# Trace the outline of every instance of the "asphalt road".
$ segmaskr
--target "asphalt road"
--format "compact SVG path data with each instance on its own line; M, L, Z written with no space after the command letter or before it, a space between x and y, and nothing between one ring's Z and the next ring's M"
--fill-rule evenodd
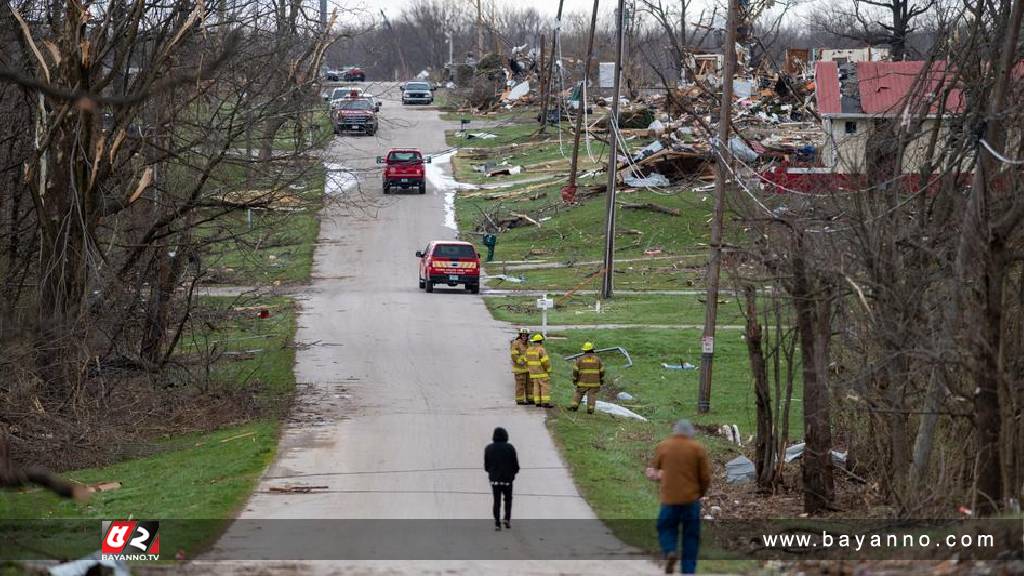
M613 574L657 572L655 566L612 538L577 490L545 426L543 409L515 406L506 350L514 329L491 318L479 296L438 287L433 295L418 289L416 251L433 239L453 239L456 233L445 225L445 191L432 184L424 196L412 192L383 197L374 158L391 147L418 147L428 154L446 149L443 131L446 127L433 108L406 108L392 98L384 100L379 135L335 137L324 161L353 169L359 178L335 191L339 201L326 209L315 254L314 281L300 300L296 373L301 384L294 416L282 436L278 455L233 526L226 532L206 560L275 557L333 560L346 556L345 542L376 541L383 546L366 553L375 561L282 563L281 569L336 573L561 573ZM482 467L483 451L497 425L508 429L523 469L516 481L512 530L495 533L490 519L491 491ZM271 490L289 485L317 486L309 494L279 493ZM595 549L634 560L608 561L588 559ZM410 561L415 555L447 561ZM338 518L368 522L337 522Z

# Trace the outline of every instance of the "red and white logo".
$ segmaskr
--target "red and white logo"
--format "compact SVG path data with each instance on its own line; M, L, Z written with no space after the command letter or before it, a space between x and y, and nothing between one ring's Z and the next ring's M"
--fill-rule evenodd
M101 558L107 560L158 560L160 552L159 521L114 520L116 521L102 521Z

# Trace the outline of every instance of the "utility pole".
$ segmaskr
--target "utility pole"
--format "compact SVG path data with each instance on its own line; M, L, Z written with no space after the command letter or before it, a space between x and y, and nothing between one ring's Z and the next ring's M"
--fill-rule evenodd
M396 36L395 44L401 67L401 72L404 78L408 76L406 63L405 61L401 43ZM387 30L390 32L392 31L392 26L383 9L380 9L380 13L384 24ZM399 70L395 70L396 77L395 79L397 82Z
M728 177L727 161L730 157L728 146L734 80L736 65L736 52L737 0L729 0L725 44L723 84L717 142L717 148L714 208L711 225L710 254L708 268L708 281L705 324L701 342L702 348L698 405L698 413L707 413L710 409L710 403L715 332L720 280L722 231L724 215L725 184Z
M607 194L604 266L604 272L602 290L601 294L603 299L611 298L613 294L613 276L615 231L617 166L618 146L619 98L622 67L625 20L625 0L618 0L618 7L616 13L617 22L616 55L612 110L608 119L609 133L611 142L609 156Z
M550 97L550 87L555 59L557 41L559 36L564 0L559 0L559 5L555 22L555 26L552 31L552 38L550 54L545 75L543 90L543 101L541 113L541 127L539 133L542 134L546 133L547 123L548 106Z
M573 152L571 160L570 179L562 199L569 204L574 200L577 181L578 157L582 128L583 118L587 103L584 97L589 80L590 65L592 57L597 16L599 5L599 0L594 0L588 42L587 53L584 65L584 70L576 115Z

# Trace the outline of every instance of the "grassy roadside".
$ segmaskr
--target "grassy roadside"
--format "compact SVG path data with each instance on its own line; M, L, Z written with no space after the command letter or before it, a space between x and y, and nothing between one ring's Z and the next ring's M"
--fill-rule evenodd
M293 338L297 322L291 299L273 298L243 304L230 297L202 298L196 316L204 319L196 330L183 336L176 359L182 365L195 365L198 355L215 361L206 381L195 384L207 393L197 398L233 397L246 399L247 406L238 410L234 422L208 433L164 434L138 450L148 455L101 467L68 472L65 477L83 483L120 482L120 489L96 493L85 505L62 499L40 489L0 493L0 517L6 519L67 520L66 524L52 522L16 527L22 536L16 545L8 539L0 548L0 557L7 558L28 553L33 556L41 552L57 557L75 557L95 550L100 520L126 518L161 520L162 555L171 559L179 549L189 558L211 544L244 503L258 478L275 454L281 416L287 410L295 384ZM81 527L92 527L86 539L73 536ZM260 320L257 311L266 308L271 317ZM97 520L84 523L74 520Z
M486 214L496 220L526 213L539 223L513 227L499 235L494 262L486 265L488 275L506 274L521 281L490 280L489 288L548 290L559 306L549 313L550 336L545 345L553 358L553 400L560 408L550 411L547 423L573 474L576 485L601 519L646 520L609 525L623 541L652 550L657 548L653 523L658 511L657 486L644 478L643 471L658 441L666 437L677 418L690 418L700 429L700 440L708 447L716 477L709 500L724 499L724 463L747 450L756 426L756 410L744 332L734 328L746 323L738 302L730 295L723 295L718 309L718 330L710 414L697 414L701 329L706 311L702 294L659 295L655 294L621 295L603 301L601 314L595 311L596 296L578 294L561 301L561 294L571 289L600 289L604 238L605 194L598 193L569 208L560 203L560 182L541 187L519 182L506 189L460 192L456 199L456 218L464 236L478 229ZM617 290L700 289L703 285L711 203L702 181L659 190L628 188L620 192L617 218L615 284ZM625 347L633 360L630 368L618 353L603 353L609 378L598 399L619 404L645 417L647 421L566 411L572 397L571 363L560 358L578 351L583 341L592 341L598 348ZM487 297L484 302L495 319L521 325L540 325L540 313L534 307L533 297ZM511 162L518 163L527 148L491 139L495 153L489 154L482 140L462 159L456 155L457 175L464 175L473 166L511 153ZM795 382L789 425L791 441L802 437L802 385ZM721 561L700 563L702 571L748 570L755 565ZM735 446L716 433L725 424L738 426L746 447ZM603 324L639 325L634 328L602 329L562 329L558 325L598 325ZM523 133L500 127L491 131L510 141ZM565 264L559 268L529 267L532 262ZM582 186L604 184L604 175L582 182ZM532 145L550 155L550 143ZM633 400L618 400L618 392L628 392ZM684 369L665 368L662 364L688 366ZM629 148L638 148L645 143L639 138ZM656 328L660 325L679 325L687 328Z
M296 308L291 298L199 297L173 355L151 392L154 405L174 408L153 410L138 423L120 414L109 415L117 430L134 430L109 448L105 465L68 471L61 476L86 484L117 482L119 488L96 493L85 503L66 501L38 488L0 492L0 518L17 522L0 526L0 558L72 558L96 551L100 520L125 519L160 520L161 558L171 560L179 551L190 559L212 544L245 503L260 475L275 455L282 419L289 409L294 391ZM194 238L200 247L199 261L215 282L244 285L306 282L310 276L326 176L321 162L302 158L254 164L230 156L210 174L212 201L257 203L272 198L266 207L223 216L215 202L200 212ZM333 136L326 110L315 112L313 129L304 133L316 148ZM311 142L297 143L291 126L284 126L274 141L275 151L307 150ZM187 170L170 171L170 178L180 178L184 187L192 184Z
M323 166L313 162L291 177L295 181L288 185L288 192L277 205L269 208L231 214L217 221L216 228L208 227L202 231L205 236L218 239L207 246L204 263L215 283L243 285L303 282L310 277L314 247L319 231L319 209L322 204L326 176Z
M736 424L745 439L754 432L755 408L746 360L746 346L739 332L718 333L716 350L715 387L712 391L712 411L706 415L696 415L698 370L666 370L660 363L699 363L700 330L619 329L615 330L570 330L552 333L546 343L553 365L553 402L561 408L550 411L547 423L571 470L577 487L599 517L606 520L650 520L650 524L633 522L608 524L624 542L651 550L657 549L653 520L658 512L657 487L642 474L657 442L668 435L673 421L686 416L699 427L699 440L706 445L712 460L714 477L710 498L720 498L726 462L745 451L710 431L722 424ZM627 368L621 355L605 353L608 383L601 391L598 399L618 403L649 419L645 421L567 411L563 408L571 402L571 363L560 358L577 352L583 341L593 341L597 347L622 346L629 351L634 365ZM701 563L701 571L733 571L745 568L737 563L721 561ZM801 438L801 403L796 401L790 419L791 439ZM630 401L616 400L616 394L624 390L635 398ZM802 398L802 389L794 389L794 399ZM690 351L680 355L679 349Z
M83 483L118 481L123 485L119 490L97 494L85 505L62 500L40 490L4 495L2 508L4 520L25 519L50 521L19 526L19 538L0 546L0 556L8 558L45 552L47 556L61 558L80 557L97 549L101 520L130 518L161 521L161 552L164 559L172 559L179 549L189 559L214 542L228 522L244 503L259 476L274 456L278 432L278 424L269 419L226 428L208 434L180 436L159 445L164 451L154 456L130 460L105 467L75 471L65 476ZM75 537L80 528L90 528L91 538ZM175 522L180 520L204 520L195 522ZM74 520L95 520L94 524Z
M310 125L304 127L303 141L299 141L296 137L295 124L289 121L276 132L273 144L274 150L291 152L308 150L312 148L322 148L333 136L333 126L326 106L313 111Z
M620 296L601 302L601 313L596 312L595 305L598 299L596 295L574 295L571 300L557 303L556 308L548 313L549 325L581 324L698 325L704 322L705 308L702 295L632 295ZM520 325L539 325L541 321L541 312L535 308L535 297L486 297L485 304L495 319ZM728 295L720 300L718 319L719 325L743 325L745 320L737 302Z

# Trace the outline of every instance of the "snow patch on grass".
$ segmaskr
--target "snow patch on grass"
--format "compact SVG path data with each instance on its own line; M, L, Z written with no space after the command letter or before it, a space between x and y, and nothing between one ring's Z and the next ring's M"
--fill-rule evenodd
M324 194L329 197L345 193L354 188L358 185L358 178L346 167L340 164L330 163L324 163L324 167L326 173Z
M426 165L426 173L427 179L434 189L444 193L444 226L457 232L457 225L455 215L455 195L458 190L475 190L477 186L457 181L451 174L450 165L451 158L458 150L451 150L431 157L431 163Z

